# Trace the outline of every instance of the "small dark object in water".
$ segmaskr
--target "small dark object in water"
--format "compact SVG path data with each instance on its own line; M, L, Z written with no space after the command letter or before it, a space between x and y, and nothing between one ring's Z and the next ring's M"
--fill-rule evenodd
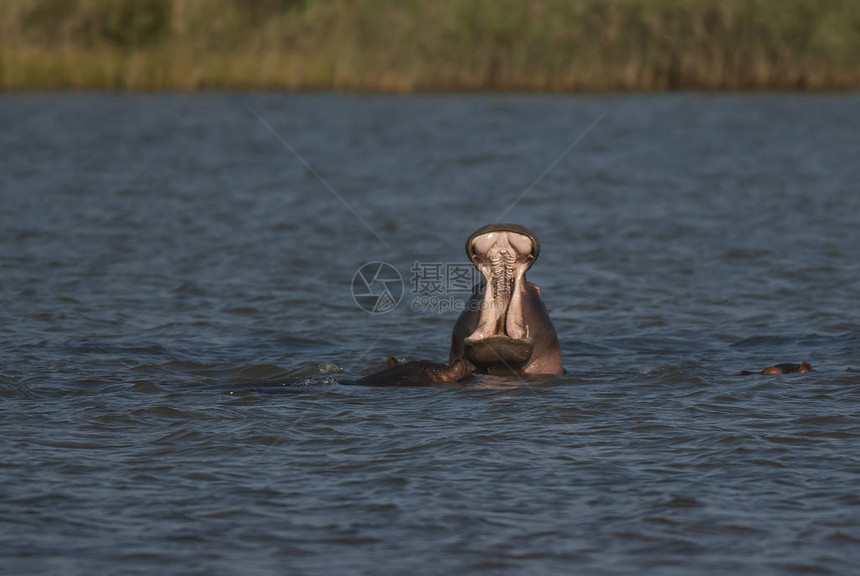
M764 375L779 374L806 373L814 371L812 366L808 361L804 361L802 364L782 363L766 368L759 373ZM739 375L750 375L755 373L744 370L739 373Z
M426 360L412 361L400 364L395 358L389 358L387 363L388 367L384 370L368 375L345 384L367 386L401 386L405 387L430 386L457 382L468 375L464 364L461 360L457 360L450 365L431 362Z

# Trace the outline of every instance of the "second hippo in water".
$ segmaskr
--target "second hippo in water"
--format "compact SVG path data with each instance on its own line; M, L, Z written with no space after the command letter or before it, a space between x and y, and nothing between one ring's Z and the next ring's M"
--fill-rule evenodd
M541 297L539 287L527 281L525 275L539 255L540 245L535 235L521 226L510 224L491 224L477 229L466 241L466 254L485 278L475 289L453 330L449 362L462 360L470 371L530 375L563 373L561 351L556 332Z
M401 363L393 357L388 359L386 369L363 377L348 383L354 385L382 387L391 386L430 386L453 383L459 381L468 375L465 365L462 361L458 360L448 365L422 360Z
M764 375L774 375L798 373L808 373L814 371L812 365L807 361L805 361L800 364L782 363L771 366L758 373ZM739 375L751 375L755 373L744 370L739 373Z

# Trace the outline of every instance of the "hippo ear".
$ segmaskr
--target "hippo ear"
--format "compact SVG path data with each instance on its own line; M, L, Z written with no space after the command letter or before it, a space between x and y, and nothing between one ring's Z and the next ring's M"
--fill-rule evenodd
M800 366L799 372L812 372L814 371L812 366L808 361L804 361Z
M391 367L399 365L399 361L394 357L389 357L386 363L387 367Z

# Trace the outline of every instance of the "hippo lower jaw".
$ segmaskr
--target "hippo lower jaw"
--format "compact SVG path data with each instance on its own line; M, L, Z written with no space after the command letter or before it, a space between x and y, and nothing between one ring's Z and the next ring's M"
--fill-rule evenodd
M505 335L493 335L482 339L470 340L465 340L465 355L472 364L481 369L494 370L503 370L507 372L519 372L532 357L534 346L532 341L518 340Z
M528 326L524 323L520 290L524 289L523 274L518 274L512 283L512 290L499 289L498 276L492 273L487 277L481 306L478 326L464 341L466 356L476 367L512 371L516 371L523 367L531 357L534 349L534 341L529 332Z

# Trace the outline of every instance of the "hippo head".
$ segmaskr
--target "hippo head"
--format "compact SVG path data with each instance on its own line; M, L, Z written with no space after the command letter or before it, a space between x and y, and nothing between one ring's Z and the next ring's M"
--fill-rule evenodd
M467 255L484 277L484 281L476 287L466 309L457 322L452 339L451 359L464 358L480 370L535 374L557 374L562 372L561 355L556 334L540 296L540 289L526 280L525 275L539 255L540 245L535 235L521 226L510 224L492 224L480 228L469 237L466 243Z

